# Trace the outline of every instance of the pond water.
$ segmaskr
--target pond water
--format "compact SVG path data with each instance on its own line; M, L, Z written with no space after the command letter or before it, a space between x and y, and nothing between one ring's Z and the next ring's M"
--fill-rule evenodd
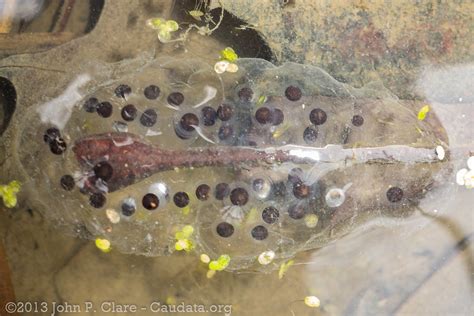
M18 302L45 302L36 309L16 303L19 314L152 315L157 313L239 315L472 315L474 168L474 84L472 3L462 1L446 4L433 1L387 3L383 1L348 3L303 0L219 1L91 1L87 4L73 1L6 1L1 1L0 68L1 137L0 150L0 182L3 201L0 230L5 250L2 279L11 283ZM2 309L9 299L8 290L0 291Z

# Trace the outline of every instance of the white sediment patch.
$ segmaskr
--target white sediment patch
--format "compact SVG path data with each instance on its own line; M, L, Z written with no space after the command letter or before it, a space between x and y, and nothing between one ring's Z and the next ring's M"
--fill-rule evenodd
M51 124L62 130L69 120L71 116L74 105L84 97L78 90L92 79L89 74L81 74L68 86L62 94L38 107L37 111L40 116L41 121L46 124Z
M44 4L44 0L22 0L10 1L0 0L0 11L2 16L2 20L6 21L7 19L11 19L15 21L25 20L27 22L33 19L41 10Z
M211 86L207 86L207 84L204 88L205 94L205 96L203 100L197 104L193 106L193 108L197 108L207 103L211 100L215 98L217 94L217 89Z
M205 137L204 133L200 127L195 125L191 125L196 131L200 137L201 137L206 141L210 143L215 144L215 142L210 139L206 136Z
M134 143L134 140L130 137L126 137L126 139L120 142L115 141L112 137L112 140L113 142L116 147L119 147L126 146L130 145Z

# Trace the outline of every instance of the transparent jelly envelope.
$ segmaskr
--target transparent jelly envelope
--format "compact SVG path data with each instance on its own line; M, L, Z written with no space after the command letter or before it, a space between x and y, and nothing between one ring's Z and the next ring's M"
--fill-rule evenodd
M29 198L46 216L82 237L107 239L115 249L127 253L159 256L181 251L217 258L223 255L230 259L225 266L230 270L253 269L272 271L301 251L320 248L367 222L376 219L381 223L408 220L426 194L434 190L451 171L449 143L446 132L434 113L419 117L423 102L399 100L382 87L374 84L357 89L337 81L320 68L290 62L278 67L261 59L240 59L235 62L235 72L220 72L204 61L162 57L125 71L123 64L97 65L78 73L59 96L38 104L24 115L18 155Z

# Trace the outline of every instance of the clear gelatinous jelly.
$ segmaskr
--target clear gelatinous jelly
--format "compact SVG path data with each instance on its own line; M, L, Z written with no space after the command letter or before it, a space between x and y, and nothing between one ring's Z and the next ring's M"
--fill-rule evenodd
M423 121L418 120L416 106L411 102L398 100L378 87L352 88L335 80L319 68L290 62L279 67L260 59L237 60L238 72L217 74L213 66L200 61L162 58L153 61L126 75L97 81L94 72L77 73L77 79L69 84L62 95L36 107L24 125L18 155L32 191L31 196L47 216L64 225L110 240L113 247L125 252L157 256L175 252L176 234L189 224L195 229L188 237L196 254L206 253L213 259L227 253L231 259L229 269L263 267L258 261L260 254L271 251L275 253L275 262L294 256L299 251L320 247L369 218L406 216L430 188L449 157L437 157L436 146L447 146L447 136L434 115ZM263 268L274 269L277 265L269 264Z

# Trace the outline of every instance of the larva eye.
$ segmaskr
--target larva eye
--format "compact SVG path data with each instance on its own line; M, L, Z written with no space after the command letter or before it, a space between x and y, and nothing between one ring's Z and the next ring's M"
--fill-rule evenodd
M18 126L21 132L18 155L20 163L42 204L47 205L42 211L48 218L64 221L72 227L82 220L93 235L107 238L115 249L157 256L176 251L203 253L212 252L211 262L219 267L219 257L228 269L271 269L280 265L268 263L289 258L302 249L319 248L357 227L358 223L380 217L403 217L409 214L445 168L450 153L438 144L448 143L442 126L432 126L433 120L419 122L410 103L385 99L386 93L375 97L372 90L354 89L335 80L319 68L291 63L279 67L258 59L234 60L230 73L201 60L183 60L165 57L149 63L138 71L89 87L95 79L94 74L83 74L71 80L66 89L50 100L35 106L27 120Z

